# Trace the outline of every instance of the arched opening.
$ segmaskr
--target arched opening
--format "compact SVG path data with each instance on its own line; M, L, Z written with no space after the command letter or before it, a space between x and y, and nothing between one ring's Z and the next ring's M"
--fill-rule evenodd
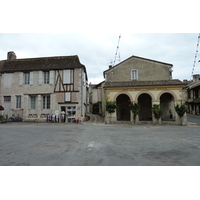
M175 106L174 101L174 97L169 93L165 93L161 95L160 100L160 106L163 113L162 115L162 119L163 121L174 120L175 111L174 106Z
M120 121L130 121L130 112L129 103L130 99L129 96L125 95L126 94L122 94L118 96L116 100L117 106L117 120Z
M138 103L140 107L139 114L139 120L142 121L152 121L152 99L150 95L148 94L141 94L138 99Z

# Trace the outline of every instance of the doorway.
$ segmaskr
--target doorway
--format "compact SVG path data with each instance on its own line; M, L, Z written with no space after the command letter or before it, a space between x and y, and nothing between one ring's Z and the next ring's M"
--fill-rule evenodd
M125 95L126 94L122 94L118 96L116 101L117 105L117 120L120 121L130 121L130 112L129 103L130 99L129 96Z
M174 105L175 107L174 98L170 93L164 93L160 98L160 106L163 113L162 115L162 119L163 121L174 120L175 112Z
M139 114L139 121L152 121L152 99L150 95L148 94L141 94L138 99L138 103L140 107Z

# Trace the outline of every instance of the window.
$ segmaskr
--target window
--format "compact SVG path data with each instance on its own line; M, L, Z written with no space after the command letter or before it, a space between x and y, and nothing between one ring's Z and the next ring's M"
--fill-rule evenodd
M131 76L131 80L138 80L138 70L134 69L135 70L132 70Z
M71 82L71 70L63 70L63 84L70 84Z
M44 84L49 84L50 82L50 72L44 72Z
M30 99L30 109L36 109L36 96L31 96Z
M16 108L19 109L21 108L21 96L16 96Z
M29 73L24 73L24 83L25 85L29 85L30 83L30 73L28 72Z
M71 100L71 96L70 92L66 92L65 95L65 102L70 102Z
M11 102L11 96L4 96L4 102Z
M43 96L43 109L50 109L50 96Z
M71 116L75 116L76 114L76 107L67 107L67 108L66 112L67 110L66 115Z

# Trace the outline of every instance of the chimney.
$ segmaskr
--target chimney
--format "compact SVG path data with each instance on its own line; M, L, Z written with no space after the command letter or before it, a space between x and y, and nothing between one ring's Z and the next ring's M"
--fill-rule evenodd
M7 53L7 60L13 60L17 59L16 54L12 51L11 51Z
M109 69L113 68L112 67L112 65L109 65Z
M195 74L197 75L193 75L193 82L199 82L200 80L200 74Z

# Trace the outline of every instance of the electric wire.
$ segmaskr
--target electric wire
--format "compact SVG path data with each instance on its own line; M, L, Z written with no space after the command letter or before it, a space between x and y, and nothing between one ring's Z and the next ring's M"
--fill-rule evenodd
M198 54L200 39L200 33L199 33L197 45L197 49L196 50L194 62L192 71L192 75L191 78L193 78L194 72L196 65L196 63ZM198 62L200 62L199 60Z

